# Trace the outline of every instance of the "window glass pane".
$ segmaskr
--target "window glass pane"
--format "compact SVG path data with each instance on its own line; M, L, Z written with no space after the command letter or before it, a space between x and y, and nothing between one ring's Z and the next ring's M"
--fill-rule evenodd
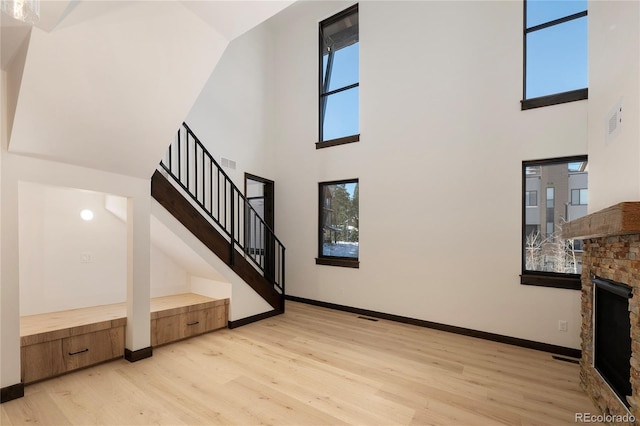
M326 53L323 57L323 86L326 89L322 92L329 92L333 90L348 86L359 82L359 42L335 51L332 58L331 74L327 75L327 65L330 55ZM328 88L324 86L326 83L326 78L330 79Z
M358 259L359 253L359 188L357 182L345 182L334 184L324 184L320 186L322 207L320 221L321 231L321 251L320 256L341 257Z
M581 167L581 171L571 171L566 162L562 163L540 165L540 173L536 175L527 174L527 170L531 168L531 164L524 166L523 171L527 191L540 190L546 190L546 199L540 202L546 202L546 208L526 208L524 228L525 234L523 251L525 270L577 274L581 273L581 243L576 240L566 240L561 237L562 229L565 223L587 215L586 187L588 174L585 167Z
M359 87L350 89L325 97L326 106L323 116L323 127L322 132L324 141L359 134Z
M527 28L548 22L587 10L587 0L527 0Z
M537 206L537 191L528 191L527 190L525 199L526 203L526 206Z
M587 17L577 19L527 34L526 71L526 98L532 98L579 89L586 88L588 83L587 78Z
M584 205L588 204L588 190L586 189L581 189L580 192L580 204Z

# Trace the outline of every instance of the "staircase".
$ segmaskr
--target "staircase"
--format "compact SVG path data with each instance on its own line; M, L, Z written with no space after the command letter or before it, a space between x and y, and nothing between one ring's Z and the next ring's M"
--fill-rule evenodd
M221 259L279 313L284 313L285 279L285 247L252 207L248 201L187 125L183 123L177 134L174 142L168 150L152 178L151 193L154 198L208 248Z

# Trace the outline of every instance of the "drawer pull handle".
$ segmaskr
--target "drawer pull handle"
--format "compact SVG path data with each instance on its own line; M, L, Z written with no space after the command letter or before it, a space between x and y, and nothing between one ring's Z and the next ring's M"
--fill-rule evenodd
M199 324L199 321L196 321L192 322L186 324L189 326L191 326Z
M74 352L68 352L69 356L72 356L87 352L90 350L87 348Z

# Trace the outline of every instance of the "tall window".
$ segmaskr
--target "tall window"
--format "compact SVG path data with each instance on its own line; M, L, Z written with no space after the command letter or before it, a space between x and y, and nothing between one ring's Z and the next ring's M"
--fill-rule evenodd
M318 257L315 263L338 266L358 267L359 251L359 183L357 179L319 183L319 218Z
M582 268L582 242L578 240L569 240L562 237L563 224L587 215L586 193L588 173L586 156L579 156L545 160L523 162L523 208L522 267L521 284L580 289L579 275ZM545 195L537 205L531 205L529 194L540 191ZM582 193L585 198L579 198Z
M527 109L567 102L588 98L587 82L587 0L524 0L524 81L522 109Z
M319 141L315 147L320 148L346 143L359 141L359 32L358 5L354 5L348 9L320 23L320 53L319 62L320 66L319 89Z

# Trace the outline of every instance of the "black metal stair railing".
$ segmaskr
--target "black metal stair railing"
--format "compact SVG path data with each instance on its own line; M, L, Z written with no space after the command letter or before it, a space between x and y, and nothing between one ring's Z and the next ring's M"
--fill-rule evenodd
M285 247L270 228L252 207L249 202L192 131L184 122L160 164L162 168L175 183L185 191L207 217L211 219L226 236L231 246L229 264L233 266L235 257L239 255L243 256L270 282L274 284L274 289L284 297L285 283Z

